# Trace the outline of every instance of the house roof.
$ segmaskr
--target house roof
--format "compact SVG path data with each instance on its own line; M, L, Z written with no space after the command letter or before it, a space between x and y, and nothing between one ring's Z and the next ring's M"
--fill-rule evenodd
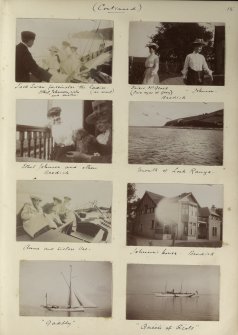
M148 191L146 191L144 195L147 194L156 205L164 198L164 196Z
M207 217L211 215L211 214L216 216L219 217L220 217L220 215L216 213L216 212L212 210L207 207L202 207L204 208L200 208L199 211L199 215L203 217Z

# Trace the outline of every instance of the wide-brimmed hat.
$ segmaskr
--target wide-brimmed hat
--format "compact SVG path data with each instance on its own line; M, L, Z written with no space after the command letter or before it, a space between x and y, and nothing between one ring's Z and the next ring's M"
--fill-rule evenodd
M145 45L147 46L145 47L149 47L149 48L153 47L157 49L160 47L155 43L149 43Z
M53 197L53 200L58 202L61 203L62 203L62 200L56 197Z
M191 43L194 45L202 45L202 46L206 45L206 44L203 39L201 39L197 38L197 40L196 38L194 42Z
M61 112L61 108L59 107L54 107L50 109L49 109L47 113L47 117L58 116L59 116Z
M31 193L30 197L32 200L36 200L41 202L42 200L39 196L32 194Z
M71 200L71 197L67 196L64 196L64 199L67 200Z
M67 41L62 41L62 45L69 46L70 46L70 43Z
M87 124L91 124L94 125L97 121L110 122L112 121L112 115L111 106L111 102L106 100L97 100L92 102L95 107L95 105L106 104L107 106L107 108L105 108L102 110L92 112L91 114L87 116L86 120Z
M52 46L47 50L54 52L58 52L59 50L56 46Z

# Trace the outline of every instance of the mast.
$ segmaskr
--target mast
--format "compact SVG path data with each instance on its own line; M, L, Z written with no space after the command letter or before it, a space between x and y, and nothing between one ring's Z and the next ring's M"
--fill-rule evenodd
M69 290L69 295L68 304L69 308L71 308L72 298L72 286L71 281L72 269L72 265L70 265L70 275Z
M46 301L45 299L45 305L47 306L48 305L47 300L47 293L46 293L45 297Z

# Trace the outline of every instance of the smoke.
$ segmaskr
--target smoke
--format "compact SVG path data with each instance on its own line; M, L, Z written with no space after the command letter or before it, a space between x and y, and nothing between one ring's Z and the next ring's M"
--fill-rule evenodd
M168 225L177 224L178 222L178 204L175 199L167 198L163 198L158 204L155 210L155 217L158 222L163 225Z

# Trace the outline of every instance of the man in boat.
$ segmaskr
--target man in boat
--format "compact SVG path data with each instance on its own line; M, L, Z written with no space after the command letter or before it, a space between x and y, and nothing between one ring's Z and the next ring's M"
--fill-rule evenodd
M31 237L35 237L39 232L43 232L48 230L49 228L49 223L46 219L43 213L42 206L41 208L40 204L42 200L39 196L33 195L30 196L31 202L26 202L22 208L20 216L23 224L23 228L27 234L31 236Z
M31 82L31 74L37 78L37 81L42 81L49 82L52 74L47 71L39 66L33 58L29 50L27 50L33 46L35 40L36 34L30 31L21 31L21 41L16 47L16 53L15 74L15 78L16 82Z
M187 85L203 85L204 79L204 72L206 72L209 76L212 82L213 79L212 72L209 68L206 61L204 56L200 54L205 43L202 39L196 39L193 43L193 52L187 55L185 60L184 67L182 71L183 77L186 84Z
M103 163L111 163L112 149L112 106L111 101L97 100L92 102L93 112L87 116L86 121L88 125L94 126L95 132L95 145L94 154L89 154L78 151L72 151L67 153L67 157L69 157L75 162L80 162Z
M67 196L65 196L63 201L59 208L59 216L65 227L62 232L64 232L68 234L72 233L71 232L76 230L76 222L77 224L76 217L74 211L71 207L70 201L71 203L71 198Z

